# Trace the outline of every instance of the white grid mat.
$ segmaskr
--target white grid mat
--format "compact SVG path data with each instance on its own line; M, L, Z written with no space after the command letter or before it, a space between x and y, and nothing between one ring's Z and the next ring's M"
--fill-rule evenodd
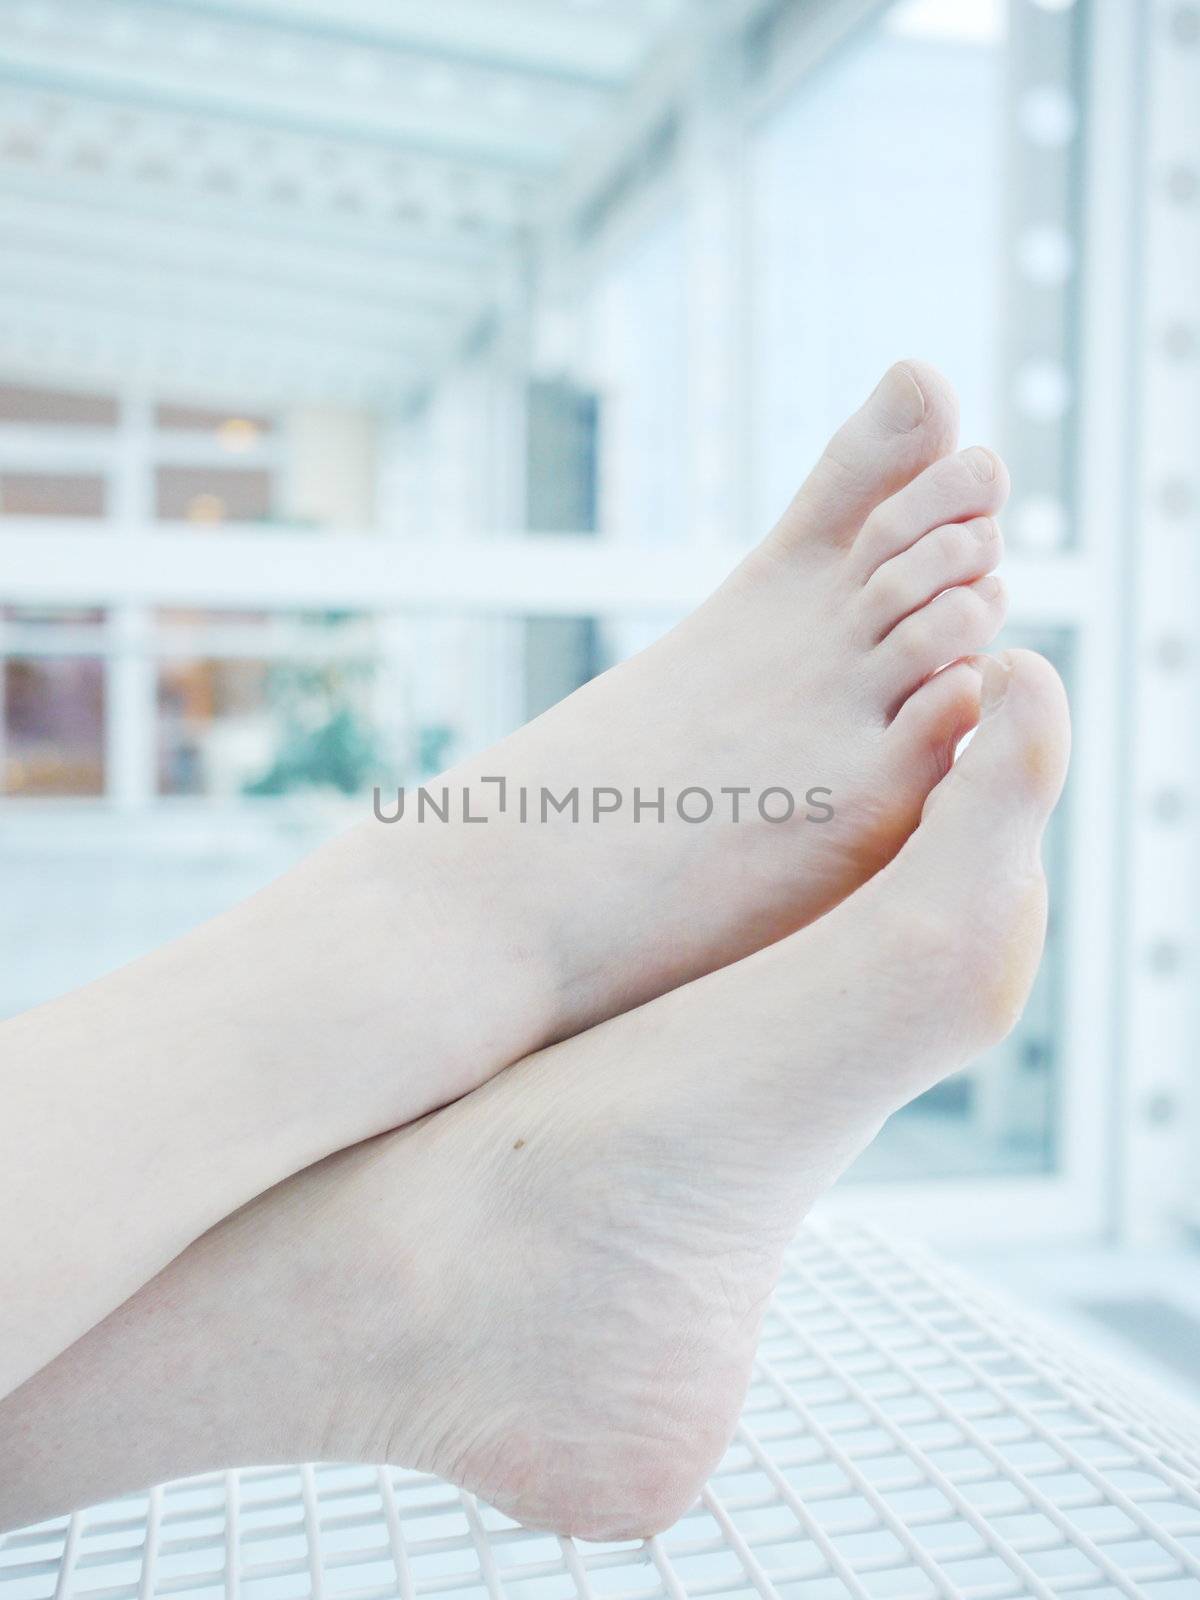
M177 1594L196 1600L415 1600L428 1595L480 1600L846 1600L1019 1600L1065 1596L1200 1600L1200 1436L1166 1416L1157 1402L1044 1333L928 1255L858 1229L809 1230L795 1246L768 1319L739 1434L698 1504L669 1532L644 1544L589 1545L530 1532L435 1479L395 1469L323 1466L248 1470L193 1479L0 1539L0 1600L143 1600Z

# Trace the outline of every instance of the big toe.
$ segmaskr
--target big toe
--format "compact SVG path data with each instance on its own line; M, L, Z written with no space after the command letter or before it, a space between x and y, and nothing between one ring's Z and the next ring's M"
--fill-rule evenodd
M787 539L822 537L839 544L852 540L870 511L927 467L956 448L958 428L958 401L950 382L932 366L910 358L890 367L865 403L835 433L813 471L798 492L776 529L776 537Z
M924 999L939 1016L939 1047L929 1059L936 1070L943 1052L955 1066L1002 1038L1021 1015L1039 965L1046 922L1046 890L1040 848L1045 826L1062 789L1069 751L1069 718L1063 686L1050 663L1030 651L1013 651L998 659L982 658L976 663L983 675L981 722L966 751L927 798L920 825L890 867L875 880L881 900L891 906L902 966L917 963Z
M989 859L1037 859L1041 836L1064 784L1070 745L1070 723L1065 692L1056 671L1046 659L1028 650L1013 650L996 658L980 657L974 663L982 675L981 718L975 737L946 778L930 793L921 824L939 833L952 830L976 843L990 838Z

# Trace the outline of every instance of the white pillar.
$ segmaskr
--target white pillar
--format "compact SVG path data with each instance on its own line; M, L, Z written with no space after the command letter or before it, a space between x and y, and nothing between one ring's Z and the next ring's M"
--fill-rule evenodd
M1130 535L1134 543L1130 779L1127 788L1130 845L1124 922L1128 989L1123 1046L1126 1070L1121 1122L1125 1140L1123 1213L1127 1238L1140 1244L1170 1241L1184 1221L1200 1222L1200 1091L1195 1070L1200 1043L1197 975L1200 953L1196 908L1200 889L1200 657L1196 621L1200 595L1200 476L1197 471L1197 440L1200 436L1200 322L1194 288L1200 277L1200 20L1194 6L1155 0L1145 9L1146 131L1143 159L1144 213L1134 225L1141 240L1143 299L1137 345L1141 358L1140 477Z
M701 63L686 117L682 171L685 224L686 301L688 332L687 410L688 520L691 537L700 544L751 541L749 478L750 403L745 142L736 60L722 36L715 37Z
M376 446L374 419L367 413L343 407L313 406L293 409L287 417L287 453L282 488L282 511L287 520L316 526L329 531L365 531L375 526Z
M106 795L119 810L135 810L148 805L155 798L157 717L155 664L149 652L147 608L131 603L120 603L109 609L109 643L106 659L105 710ZM115 457L109 483L110 504L107 515L113 538L132 537L153 521L153 407L148 395L132 390L122 396Z

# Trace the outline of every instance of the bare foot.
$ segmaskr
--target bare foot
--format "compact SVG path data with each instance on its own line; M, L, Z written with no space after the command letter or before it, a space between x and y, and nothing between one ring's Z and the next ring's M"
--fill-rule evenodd
M1008 496L1008 473L995 455L979 446L953 455L958 403L938 372L911 360L892 367L863 407L840 429L775 529L705 604L655 645L590 683L527 727L431 786L458 804L463 785L489 826L461 828L459 848L488 860L501 836L511 903L531 902L531 952L550 999L543 1042L568 1036L793 931L823 913L889 860L916 824L924 800L978 716L978 676L965 667L942 668L988 646L1005 620L1004 588L992 574L1003 549L995 517ZM403 829L380 827L376 841L382 879ZM579 797L561 818L540 798ZM506 778L506 810L500 814L500 789L487 776ZM523 789L530 821L519 822L516 796Z
M120 1310L0 1405L0 1525L12 1526L153 1481L222 1466L313 1459L391 1462L430 1470L472 1489L525 1523L591 1538L628 1537L660 1530L685 1510L725 1448L744 1395L765 1305L799 1220L893 1110L1000 1038L1022 1010L1041 951L1046 900L1038 844L1066 767L1067 719L1061 687L1046 662L1024 653L977 667L994 702L969 750L931 796L918 830L888 867L820 922L762 952L525 1062L428 1120L336 1157L278 1187L203 1238Z

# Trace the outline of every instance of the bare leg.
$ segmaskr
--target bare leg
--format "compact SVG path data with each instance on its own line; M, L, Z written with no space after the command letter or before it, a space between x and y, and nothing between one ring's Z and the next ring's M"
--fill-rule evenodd
M683 1512L725 1446L741 1404L762 1316L785 1246L804 1213L893 1110L1004 1034L1021 1010L1038 961L1045 917L1039 837L1062 780L1068 730L1060 687L1045 662L1020 654L1008 675L991 667L1004 696L957 767L933 793L920 827L890 866L820 922L766 950L525 1061L444 1111L296 1176L211 1232L106 1321L0 1405L0 1526L11 1526L174 1476L218 1467L310 1459L394 1462L433 1471L476 1490L524 1522L599 1538L651 1533Z
M277 1181L338 1149L427 1112L542 1042L552 1013L546 974L520 949L521 885L501 883L503 852L477 850L469 864L455 858L462 835L423 831L406 854L407 879L381 874L380 834L373 830L348 835L239 908L159 952L76 993L0 1025L0 1393L7 1392L124 1300L201 1233ZM507 905L512 931L506 939L497 905ZM456 875L475 892L449 892Z

